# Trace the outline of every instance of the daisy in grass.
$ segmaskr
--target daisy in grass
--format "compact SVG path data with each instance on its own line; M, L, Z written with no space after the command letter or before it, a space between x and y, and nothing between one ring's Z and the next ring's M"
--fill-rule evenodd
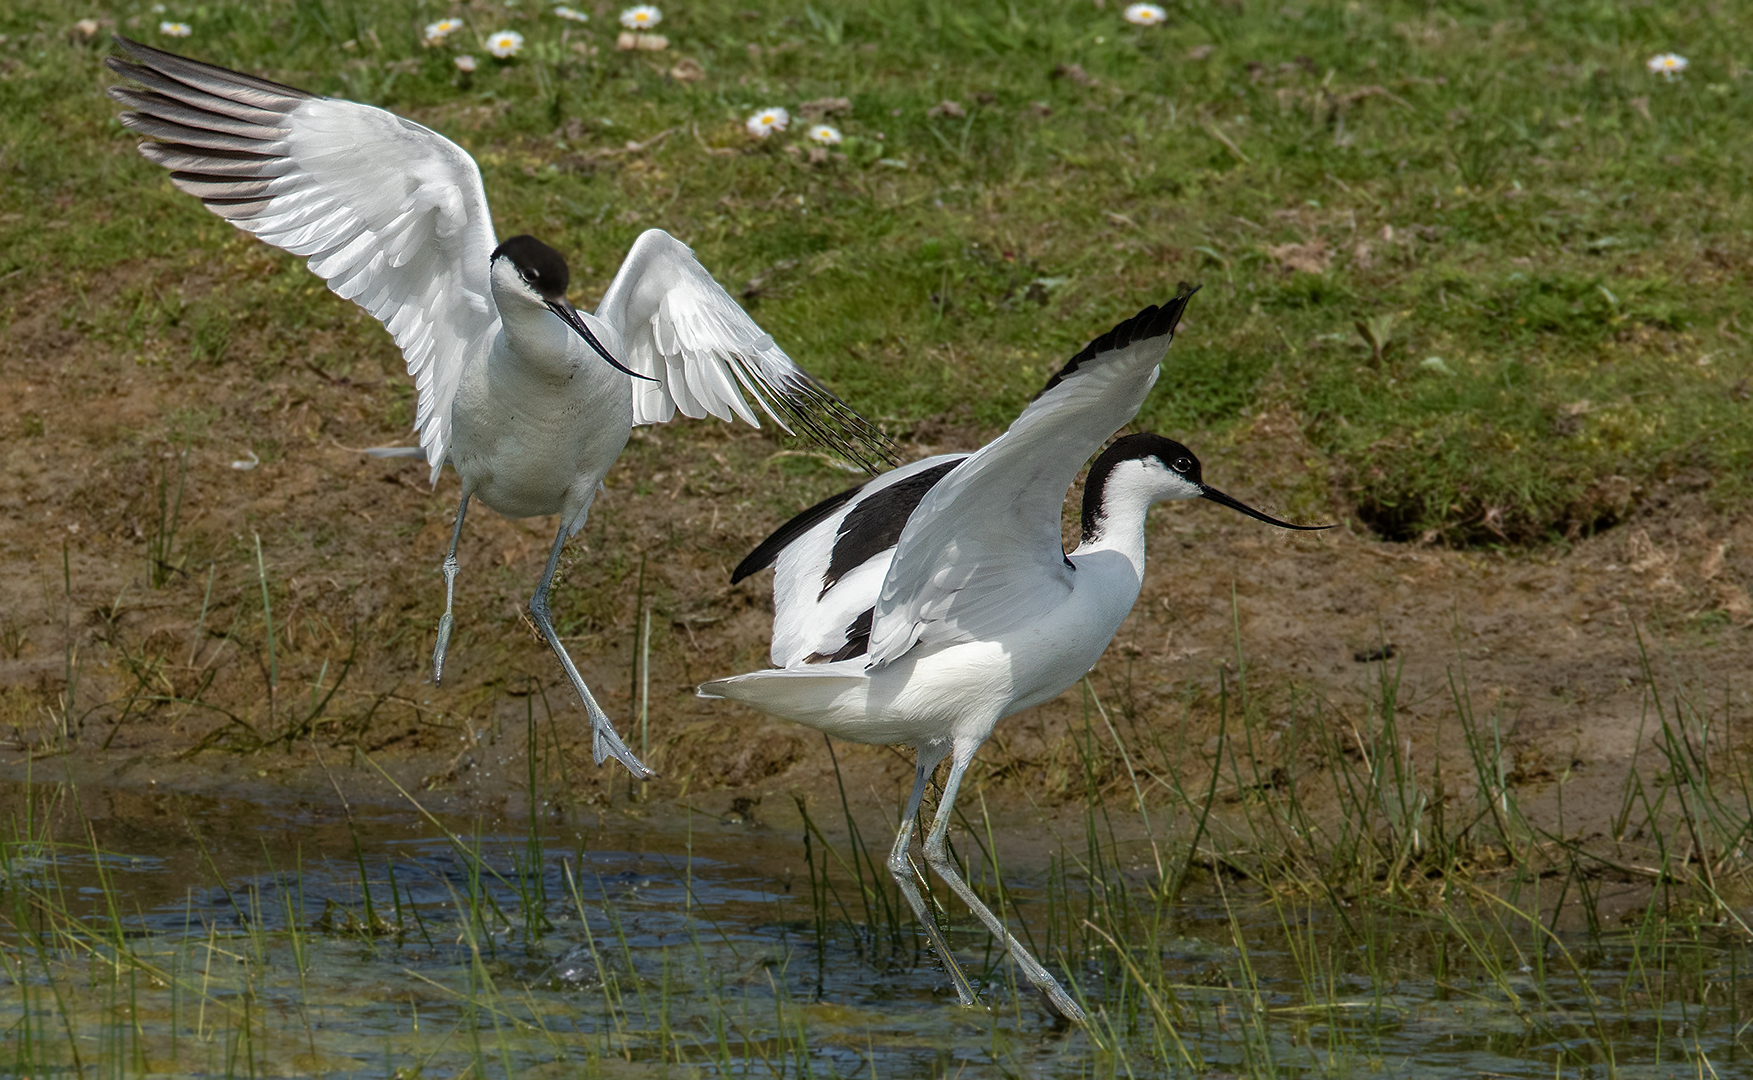
M188 23L168 21L162 21L157 29L162 36L180 38L189 37L192 33L192 27Z
M462 29L464 24L460 19L452 18L446 18L430 24L424 28L424 38L427 43L433 45L442 43L449 35Z
M454 58L454 63L457 69L464 73L471 73L475 71L478 65L476 58L472 55L463 54L465 55L459 55Z
M629 30L642 31L654 29L662 20L662 13L657 7L649 5L640 5L624 10L620 16L620 23Z
M523 48L524 38L520 33L506 30L498 32L489 36L486 41L486 48L495 57L501 59L508 59L515 56Z
M554 8L552 13L557 17L571 21L584 22L589 20L588 14L575 10L568 6L562 5Z
M1646 66L1650 72L1662 75L1666 78L1671 78L1682 73L1688 67L1689 63L1687 59L1675 53L1663 53L1652 57L1647 61Z
M842 133L834 127L819 123L808 130L808 138L815 143L826 146L839 145L843 140Z
M1142 26L1151 26L1160 24L1166 21L1166 12L1164 8L1156 4L1148 3L1136 3L1128 6L1124 9L1123 16L1127 22Z
M770 107L759 110L749 117L745 125L747 131L752 137L763 139L774 132L783 132L788 128L790 118L788 111L781 107Z

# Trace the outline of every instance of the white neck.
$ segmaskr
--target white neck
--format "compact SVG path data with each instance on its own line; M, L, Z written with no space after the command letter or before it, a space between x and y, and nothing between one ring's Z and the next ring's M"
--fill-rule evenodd
M1144 574L1146 551L1145 522L1148 511L1154 500L1150 498L1150 493L1139 485L1125 483L1116 477L1109 477L1094 533L1086 536L1072 554L1073 559L1100 551L1114 552L1124 556L1132 566L1135 575L1141 582Z
M495 260L490 280L495 304L501 319L501 345L516 347L494 349L495 365L511 364L551 376L562 376L570 372L569 349L578 335L518 280L509 259Z
M1195 483L1165 468L1155 458L1121 460L1104 473L1100 466L1092 470L1091 482L1100 485L1099 490L1085 489L1084 539L1073 555L1103 551L1115 552L1125 557L1141 582L1145 566L1145 523L1150 507L1159 501L1197 498L1203 490Z

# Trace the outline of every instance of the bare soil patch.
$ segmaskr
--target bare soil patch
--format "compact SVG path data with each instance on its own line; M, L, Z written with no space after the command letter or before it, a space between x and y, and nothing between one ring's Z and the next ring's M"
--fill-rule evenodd
M83 772L197 787L278 779L328 784L317 758L366 787L380 783L361 752L433 797L488 806L520 798L526 718L533 717L575 800L607 800L625 778L590 764L586 726L523 615L553 524L472 514L462 542L456 636L444 687L431 686L427 663L443 595L439 566L454 506L454 480L428 488L423 466L365 458L357 448L405 441L406 382L388 339L344 303L322 347L360 350L346 379L290 364L261 379L244 363L179 360L182 341L121 343L81 333L67 290L14 285L0 358L0 396L14 404L0 420L0 758L12 769L70 754ZM1536 811L1562 796L1567 834L1607 830L1634 761L1654 769L1645 654L1665 685L1718 704L1730 724L1746 724L1753 578L1753 518L1718 517L1679 483L1622 525L1563 550L1457 551L1376 541L1334 502L1345 528L1317 535L1286 535L1207 505L1161 507L1152 517L1147 586L1090 684L1118 722L1162 735L1191 777L1209 772L1223 684L1236 688L1239 649L1249 691L1283 721L1366 731L1385 653L1398 676L1408 759L1461 777L1455 695L1500 724L1509 775ZM654 610L649 731L656 795L719 811L833 788L835 765L817 734L692 694L697 681L765 664L771 607L765 579L730 588L729 569L787 515L856 479L771 436L708 421L638 431L588 529L571 547L554 606L577 662L632 743L639 743L632 672L639 597ZM1079 691L1001 724L974 777L991 799L1048 807L1086 794L1086 705ZM1266 415L1221 441L1175 431L1201 454L1211 482L1266 510L1326 465L1285 419ZM886 749L840 747L837 761L848 790L886 803L909 775L909 758ZM167 583L150 588L147 552L178 475L183 432L190 448ZM926 420L905 443L913 455L972 448L996 433ZM1116 800L1132 798L1120 759L1104 750L1096 779ZM1306 764L1255 744L1264 771L1306 780ZM272 657L262 612L264 576L275 622ZM248 356L250 336L234 332L227 354Z

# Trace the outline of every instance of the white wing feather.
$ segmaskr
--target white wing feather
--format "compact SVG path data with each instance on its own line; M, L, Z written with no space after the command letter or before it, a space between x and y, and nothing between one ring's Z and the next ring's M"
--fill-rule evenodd
M161 140L140 145L143 156L172 170L172 181L240 228L299 257L340 296L354 301L383 323L399 346L419 392L415 425L435 481L449 447L451 406L464 368L487 352L500 326L489 285L490 257L496 243L478 167L465 151L436 132L375 107L318 96L124 41L137 65L111 60L109 66L149 87L146 91L115 87L110 94L134 110L122 115L124 125Z
M876 603L869 654L873 667L895 661L915 646L990 638L1009 627L1042 618L1069 595L1072 584L1061 541L1061 512L1066 494L1086 460L1137 413L1154 383L1172 336L1172 320L1168 331L1120 345L1093 342L1001 435L958 466L928 493L904 529ZM1151 308L1137 319L1162 310Z
M595 313L622 333L623 356L618 357L628 368L655 381L634 381L634 424L668 422L678 410L690 418L740 419L756 427L761 425L744 392L789 433L791 428L775 409L774 399L810 380L701 265L689 247L662 230L652 229L639 236Z

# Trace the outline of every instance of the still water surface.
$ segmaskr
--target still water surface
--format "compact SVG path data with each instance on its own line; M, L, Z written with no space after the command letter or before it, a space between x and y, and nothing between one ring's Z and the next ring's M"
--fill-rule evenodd
M587 814L540 827L424 818L418 812L273 798L214 800L44 789L13 794L14 824L4 833L0 1073L80 1075L337 1076L1078 1076L1217 1075L1482 1077L1746 1075L1752 1010L1745 945L1700 938L1652 947L1596 936L1561 950L1509 935L1493 953L1521 961L1494 975L1415 911L1341 915L1230 888L1191 892L1173 907L1151 909L1146 878L1112 873L1092 889L1074 853L1003 873L1010 917L1045 947L1086 918L1112 932L1132 926L1127 958L1089 947L1053 962L1101 1013L1093 1032L1060 1023L959 908L950 913L950 939L988 1007L962 1010L909 922L886 915L881 892L861 890L844 828L817 837L673 809L640 816ZM1134 918L1114 918L1115 889L1133 888Z

